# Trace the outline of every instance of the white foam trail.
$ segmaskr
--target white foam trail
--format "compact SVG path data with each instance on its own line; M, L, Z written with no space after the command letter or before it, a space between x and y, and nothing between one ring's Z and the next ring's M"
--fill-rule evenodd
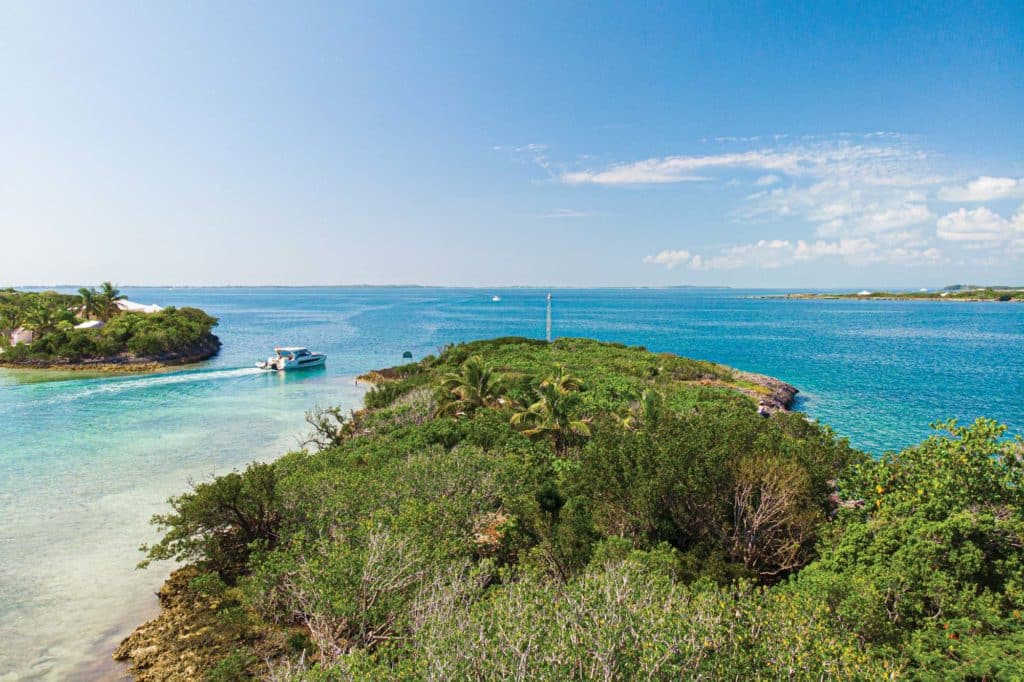
M147 389L161 386L233 379L261 374L263 370L254 367L221 370L186 372L162 375L153 375L142 378L106 379L75 392L65 393L40 401L43 404L49 404L69 402L100 394L115 394L140 389Z

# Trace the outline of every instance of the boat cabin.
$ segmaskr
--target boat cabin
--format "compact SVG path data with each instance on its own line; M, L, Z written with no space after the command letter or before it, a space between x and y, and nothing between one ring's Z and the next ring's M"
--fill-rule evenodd
M290 359L295 359L312 355L312 354L307 348L301 347L276 347L275 351L278 356Z

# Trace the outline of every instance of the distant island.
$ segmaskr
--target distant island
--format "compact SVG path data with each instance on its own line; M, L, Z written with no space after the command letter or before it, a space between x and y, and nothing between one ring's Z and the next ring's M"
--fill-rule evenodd
M122 371L144 371L205 360L219 352L221 342L211 331L218 320L197 308L162 307L131 302L110 282L104 282L100 289L81 288L77 294L62 294L55 291L27 292L10 289L0 290L0 367L80 369Z
M936 423L937 434L920 444L875 460L789 408L795 389L787 383L708 362L593 340L503 338L451 346L420 361L363 375L374 384L362 410L315 409L306 414L312 430L301 451L194 484L153 519L164 537L145 549L147 562L173 560L182 564L159 591L161 614L126 638L114 654L137 682L164 680L315 680L864 679L1022 679L1024 493L1023 441L1003 439L1005 428L982 418L970 426Z
M1024 302L1024 287L961 285L952 285L939 290L922 289L918 291L898 292L864 290L850 293L791 293L780 297L791 299L845 299L868 300L920 300L986 302Z

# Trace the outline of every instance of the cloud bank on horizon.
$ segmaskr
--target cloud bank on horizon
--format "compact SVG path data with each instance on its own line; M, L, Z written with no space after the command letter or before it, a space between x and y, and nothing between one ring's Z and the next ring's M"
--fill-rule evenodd
M594 186L608 189L717 184L742 190L742 196L723 195L716 219L683 237L644 257L643 263L668 269L687 268L696 271L781 268L819 259L839 259L850 265L887 264L907 266L946 264L991 265L1024 259L1024 178L983 175L971 176L945 169L950 164L940 155L928 150L913 136L889 132L844 133L828 136L719 137L709 141L715 144L748 147L702 154L661 156L632 161L594 164L592 155L580 155L573 164L558 164L545 144L503 149L526 155L555 182L569 186ZM756 225L762 237L748 243L695 244L696 235L717 235L738 224ZM777 235L782 226L799 233L797 237Z

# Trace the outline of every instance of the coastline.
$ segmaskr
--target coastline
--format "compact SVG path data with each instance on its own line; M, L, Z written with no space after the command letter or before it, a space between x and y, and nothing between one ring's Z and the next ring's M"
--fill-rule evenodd
M111 356L74 361L62 360L27 359L14 362L5 362L0 352L0 368L11 369L108 372L141 373L157 371L165 368L202 362L214 356L220 351L222 343L216 335L211 334L198 344L184 351L147 356L139 356L123 353Z
M986 303L1024 303L1024 298L1020 297L1003 300L989 297L964 297L928 295L917 295L909 294L905 295L889 294L866 295L848 294L831 294L789 293L791 294L767 295L756 296L753 298L770 299L809 300L818 300L897 301L926 301L949 302Z

